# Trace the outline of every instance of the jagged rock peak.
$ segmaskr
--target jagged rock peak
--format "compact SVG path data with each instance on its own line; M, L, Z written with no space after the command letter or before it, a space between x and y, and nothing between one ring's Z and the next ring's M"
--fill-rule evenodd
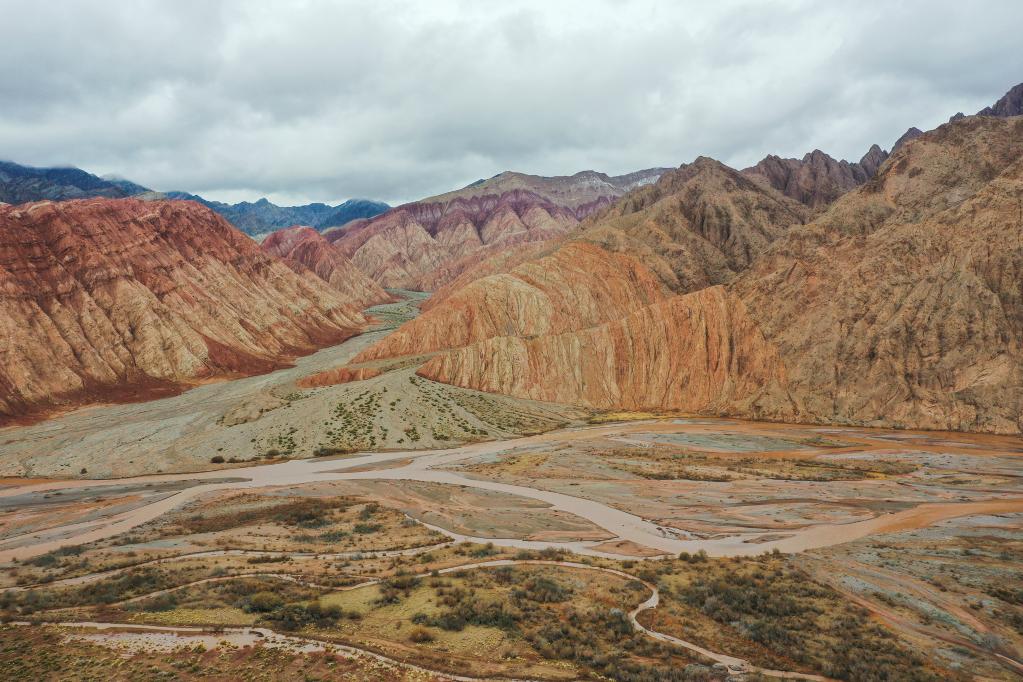
M976 115L983 116L1009 117L1023 115L1023 82L1012 88L992 106L986 107Z
M892 154L906 143L924 134L923 131L916 127L910 127L893 145L892 150Z

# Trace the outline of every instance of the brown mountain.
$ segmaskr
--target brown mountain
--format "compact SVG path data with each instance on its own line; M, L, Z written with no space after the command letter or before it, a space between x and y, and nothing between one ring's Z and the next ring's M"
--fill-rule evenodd
M351 225L328 236L361 270L385 287L432 290L450 281L479 262L503 250L526 243L548 240L566 233L587 216L609 205L625 192L656 180L663 170L651 169L627 175L614 177L588 171L565 177L544 177L507 172L459 190L395 208L375 218Z
M296 271L310 270L343 295L356 308L361 309L380 303L392 301L393 297L360 270L318 231L311 227L303 226L294 226L271 233L261 244L261 250L283 259Z
M637 190L583 225L582 231L540 258L526 261L493 275L479 278L452 292L444 292L443 300L359 356L359 361L456 347L499 336L531 336L561 333L604 323L673 295L728 282L790 225L805 222L808 212L803 206L711 159L703 158L663 175L657 183Z
M0 207L0 334L6 341L0 348L0 416L18 415L53 406L140 397L220 374L261 372L281 365L290 357L350 337L365 321L341 294L310 273L297 274L207 208L192 202L144 202L131 199L52 202Z
M857 163L836 160L819 149L807 154L801 159L783 158L773 155L767 157L754 166L743 170L746 175L764 182L788 196L812 208L819 209L828 206L845 193L863 184L873 177L879 167L888 158L888 153L875 144Z
M993 105L985 108L977 113L981 116L1010 117L1023 115L1023 82L1012 88L1001 98Z
M688 410L770 419L1019 433L1023 411L1023 300L1019 288L1023 253L1023 119L965 117L903 144L870 181L839 199L827 212L805 226L780 227L795 222L785 211L760 228L736 207L744 186L720 184L728 169L709 175L709 162L686 183L685 168L661 178L662 197L649 202L650 187L625 198L586 229L587 238L570 241L548 255L467 285L363 355L368 358L444 347L443 331L468 327L445 344L453 350L435 353L419 372L434 380L520 396L610 408ZM693 227L713 249L684 248L660 226L669 223ZM635 282L647 282L647 297L608 295L599 307L585 299L595 292L624 290ZM755 243L754 234L765 237L744 266L740 244ZM728 218L715 229L691 216ZM612 263L613 258L631 264L627 272ZM579 264L585 245L592 261ZM626 215L631 229L621 230Z

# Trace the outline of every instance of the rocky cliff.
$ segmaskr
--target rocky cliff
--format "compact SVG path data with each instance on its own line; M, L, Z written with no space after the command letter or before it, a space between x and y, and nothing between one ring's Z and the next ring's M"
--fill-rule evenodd
M784 371L775 349L767 343L739 300L718 285L639 309L619 319L577 331L536 337L501 336L435 356L418 371L423 376L447 383L538 400L584 405L599 408L638 409L650 408L718 412L783 395Z
M802 159L786 158L770 155L754 166L742 171L746 176L765 182L782 193L812 208L819 209L828 206L844 194L868 181L887 158L889 154L874 144L859 162L853 163L843 160L839 161L819 150L808 153Z
M350 337L365 320L340 294L309 272L303 276L268 254L210 210L191 202L153 202L96 199L56 203L48 202L0 207L0 338L0 414L7 417L56 406L144 396L153 389L165 390L218 374L261 372L277 366L292 356Z
M392 301L392 297L377 284L360 270L321 234L311 227L295 226L271 233L261 244L261 250L283 259L296 271L309 270L342 294L351 305L360 310L376 304Z

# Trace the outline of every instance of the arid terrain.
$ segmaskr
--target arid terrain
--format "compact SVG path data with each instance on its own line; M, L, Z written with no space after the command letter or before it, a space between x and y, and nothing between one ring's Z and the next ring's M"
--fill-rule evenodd
M778 3L562 2L275 2L1 3L0 128L0 178L0 682L200 680L415 682L1010 682L1023 677L1023 85L992 91L1013 68L1023 11L1008 3Z
M423 296L393 290L402 301L366 311L379 328L270 374L202 386L161 401L87 408L43 423L2 430L9 477L0 481L0 567L3 661L20 676L45 672L57 677L85 666L97 676L164 669L185 678L229 676L252 667L281 680L293 674L361 679L675 679L755 679L1014 679L1023 671L1019 564L1023 553L1023 440L1008 436L771 424L692 416L594 412L455 389L415 376L413 364L382 365L369 377L331 375L332 368L415 314ZM137 428L143 414L159 425L171 411L184 416L174 435ZM282 424L320 424L331 426L311 438L301 427L284 440L270 441ZM351 406L339 423L323 418L321 403ZM325 434L341 431L361 439L324 447ZM452 432L447 443L438 428L465 424L487 433ZM59 656L39 651L59 642Z

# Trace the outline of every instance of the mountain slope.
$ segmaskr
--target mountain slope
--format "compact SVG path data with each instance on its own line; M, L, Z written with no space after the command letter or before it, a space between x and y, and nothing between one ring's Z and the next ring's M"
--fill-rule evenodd
M786 230L725 287L670 298L598 324L529 337L519 333L492 336L435 356L419 372L434 380L527 396L605 407L697 410L755 418L1016 433L1023 427L1023 296L1018 285L1023 265L1023 120L966 116L905 143L870 182L839 199L831 209L811 223ZM489 315L486 299L479 299L462 317ZM440 314L461 293L457 291L419 320Z
M96 199L0 207L0 333L7 342L0 348L0 416L23 414L53 406L141 396L156 388L164 390L218 374L259 372L274 368L292 356L348 338L365 320L342 296L310 273L298 275L276 258L260 252L258 246L211 211L195 203Z
M451 292L425 312L361 354L359 361L452 348L499 336L555 334L605 323L677 293L685 293L728 282L792 224L805 222L808 212L803 206L713 160L702 158L662 176L657 183L634 191L612 207L590 219L572 239L554 247L548 255L518 264L509 270L475 280Z
M904 145L874 180L842 200L817 221L788 235L733 286L785 362L791 404L767 403L761 407L772 416L823 421L856 422L944 429L1019 432L1023 400L1020 348L1023 329L1018 281L1023 263L1023 120L969 117L947 124Z
M352 226L331 238L356 265L382 285L389 287L432 290L447 283L482 260L506 249L533 242L548 240L565 234L587 216L609 205L628 190L655 181L663 169L652 169L614 178L591 170L564 177L544 177L507 172L450 193L397 207L380 216Z
M359 310L394 299L375 282L363 273L322 235L311 227L295 226L271 233L261 244L261 250L283 259L296 271L309 270L339 292Z

